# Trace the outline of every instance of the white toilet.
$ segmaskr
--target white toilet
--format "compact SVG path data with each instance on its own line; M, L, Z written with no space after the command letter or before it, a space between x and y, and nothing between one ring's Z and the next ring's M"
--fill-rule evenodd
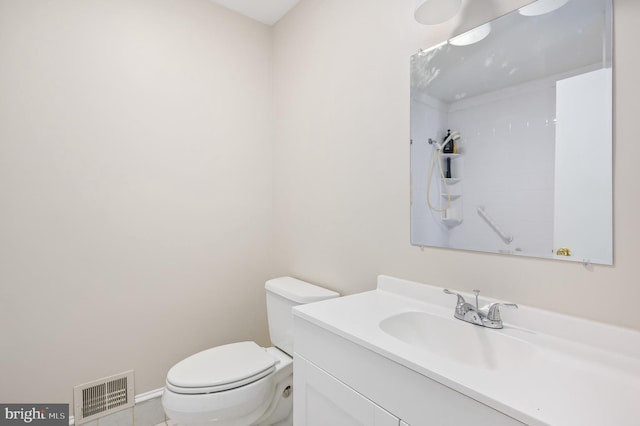
M182 426L214 425L219 426L285 426L292 425L292 379L293 371L292 306L338 297L338 293L289 277L282 277L267 281L265 285L269 328L271 339L275 347L263 348L252 342L239 342L216 347L195 354L177 363L168 371L162 403L167 416Z

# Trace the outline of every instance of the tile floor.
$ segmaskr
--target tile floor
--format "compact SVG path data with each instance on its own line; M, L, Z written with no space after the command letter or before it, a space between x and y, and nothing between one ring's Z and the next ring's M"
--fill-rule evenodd
M170 419L168 419L164 422L160 423L154 426L178 426L177 422L174 421Z
M162 407L160 397L147 400L137 404L134 407L128 408L83 424L80 426L177 426L177 423L167 418Z

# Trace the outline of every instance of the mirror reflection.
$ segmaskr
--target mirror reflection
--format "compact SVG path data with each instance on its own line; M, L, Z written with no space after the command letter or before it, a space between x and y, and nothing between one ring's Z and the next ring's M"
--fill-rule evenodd
M553 11L539 1L429 49L423 50L411 57L411 244L578 261L588 263L612 264L612 9L611 0L562 0Z

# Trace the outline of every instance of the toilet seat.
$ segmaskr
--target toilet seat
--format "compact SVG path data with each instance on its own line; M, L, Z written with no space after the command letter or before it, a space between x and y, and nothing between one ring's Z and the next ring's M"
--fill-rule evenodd
M193 355L181 361L172 367L168 373L166 382L168 390L180 394L203 394L219 392L236 388L252 383L272 373L275 369L276 359L265 350L254 342L239 342L211 348Z

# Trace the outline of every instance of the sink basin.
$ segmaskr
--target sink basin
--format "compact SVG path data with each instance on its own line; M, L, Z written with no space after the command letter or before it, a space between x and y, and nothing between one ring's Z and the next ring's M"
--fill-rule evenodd
M383 319L378 326L386 333L408 344L431 353L472 366L488 369L503 369L518 364L534 355L535 350L532 345L507 335L502 334L498 331L471 324L452 318L444 318L424 312L405 312Z

